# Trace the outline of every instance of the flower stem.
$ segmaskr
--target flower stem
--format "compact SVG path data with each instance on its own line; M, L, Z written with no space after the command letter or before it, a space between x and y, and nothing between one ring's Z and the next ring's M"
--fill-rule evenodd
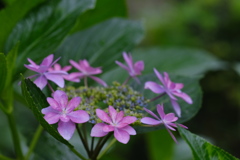
M55 92L50 84L51 83L47 83L47 84L49 88L52 92L53 94Z
M43 127L40 125L39 125L36 132L35 133L30 145L29 149L25 157L25 160L27 160L31 157L30 156L34 149L36 145L43 130Z
M0 159L3 160L15 160L8 157L1 155L0 154Z
M80 159L85 160L89 160L87 159L78 152L73 148L70 148L73 153L75 153L75 155L77 155Z
M150 98L150 102L154 101L158 99L167 93L162 93L164 94L161 94L151 99Z
M116 141L115 137L113 140L112 138L112 140L108 145L101 153L97 158L98 159L100 159L110 148Z
M88 88L87 77L84 77L84 84L86 88Z
M7 116L9 124L11 131L13 141L14 145L14 148L17 156L19 160L23 160L24 159L23 154L21 148L20 141L18 133L16 126L15 120L12 111L9 115L8 113Z
M93 153L94 143L95 137L92 137L91 142L91 150L90 148L91 155Z
M122 86L127 84L128 82L131 78L131 76L129 76L124 82L122 85Z
M77 124L76 125L77 131L83 144L86 151L89 157L90 157L90 153L87 142L87 139L84 139L84 138Z

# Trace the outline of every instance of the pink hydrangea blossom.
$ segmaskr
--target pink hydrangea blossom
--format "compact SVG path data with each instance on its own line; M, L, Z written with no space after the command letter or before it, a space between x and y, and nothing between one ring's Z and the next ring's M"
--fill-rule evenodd
M28 65L23 65L27 68L38 73L32 76L28 77L29 78L37 77L35 81L34 82L41 90L46 86L48 82L46 81L48 80L52 81L58 85L59 87L63 88L64 86L64 80L63 75L67 75L67 72L63 71L48 71L49 68L57 62L60 58L59 58L53 62L54 55L52 54L43 59L43 60L40 65L37 65L35 62L28 58L28 61L31 63Z
M176 122L178 119L178 117L175 117L174 113L170 113L166 114L164 113L164 109L163 105L159 105L158 103L157 107L157 111L160 117L159 117L151 111L145 108L143 109L155 118L147 117L145 117L141 119L141 122L145 124L152 125L159 125L163 124L166 128L169 133L175 142L177 142L176 138L174 136L171 132L170 130L176 131L177 125L174 123L172 122ZM187 129L187 127L181 124L177 124L180 126ZM174 127L176 128L173 128Z
M109 106L108 110L109 114L108 114L104 111L100 109L96 109L96 112L97 116L105 123L99 123L94 126L91 131L91 136L94 137L102 137L113 131L114 133L114 137L120 142L125 144L128 143L129 139L130 139L130 135L136 135L136 131L128 124L134 123L137 119L136 117L132 116L128 116L124 117L124 112L122 111L118 112L111 106Z
M67 72L73 67L69 65L67 66L61 67L61 65L57 63L54 65L52 66L54 67L49 68L48 71L63 71ZM63 75L63 77L64 79L70 81L76 82L80 82L80 80L75 73L69 73L71 74Z
M69 140L72 136L76 128L76 127L75 123L84 123L88 121L89 120L89 116L87 112L82 110L73 111L79 105L81 101L81 97L77 97L73 98L68 102L68 97L65 92L58 90L53 93L53 98L48 97L47 100L50 105L49 107L42 109L42 113L45 114L44 118L49 124L53 124L58 123L58 131L63 138L67 140Z
M126 62L128 66L127 66L122 63L118 61L115 61L116 63L117 64L124 69L128 71L129 75L135 79L138 83L140 83L139 78L138 80L136 76L141 75L141 73L144 68L144 62L142 61L138 61L135 63L134 64L132 58L131 54L128 55L127 53L123 52L123 55L124 59Z
M175 96L182 98L185 101L190 104L192 104L192 99L185 93L180 90L185 86L181 83L175 83L170 80L168 73L164 72L164 78L155 68L154 71L159 80L161 81L163 85L161 85L151 81L146 82L144 87L145 89L149 89L153 92L158 94L162 94L166 93L170 98L170 100L176 113L180 118L181 114L181 110L179 104L177 103L177 99Z
M84 59L85 60L79 60L79 63L76 62L72 60L69 61L71 65L72 65L81 72L77 72L73 74L78 78L81 79L85 77L89 77L94 80L100 84L104 86L108 86L107 85L104 81L97 77L93 76L94 75L102 73L101 67L94 68L89 65L88 61Z

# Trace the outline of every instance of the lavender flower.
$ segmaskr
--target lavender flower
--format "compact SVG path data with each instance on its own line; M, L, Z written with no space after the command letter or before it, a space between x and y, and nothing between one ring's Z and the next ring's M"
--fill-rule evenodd
M174 136L171 132L170 130L176 131L177 130L172 127L174 127L176 128L177 126L174 122L178 120L178 117L175 117L174 113L170 113L166 114L165 115L163 105L159 105L158 103L157 107L157 111L160 117L160 118L155 114L151 111L145 108L143 109L147 112L155 118L155 119L149 117L145 117L141 119L141 122L145 124L154 125L158 125L163 124L166 128L169 133L175 142L177 142L176 138ZM181 124L177 124L180 126L187 129L187 127Z
M170 100L172 104L175 111L180 118L181 115L181 110L179 104L177 103L177 99L175 96L182 98L185 101L190 104L192 104L192 99L185 93L180 90L185 86L181 83L175 83L170 80L168 73L164 72L164 78L155 68L154 71L159 80L161 81L163 85L160 85L154 82L150 81L146 82L144 87L145 89L149 89L153 92L158 94L162 94L166 93L170 98Z
M59 58L53 62L54 55L52 54L44 58L44 59L40 65L38 65L33 61L29 58L28 57L28 61L31 63L28 65L23 65L27 68L38 73L38 74L33 75L27 78L30 78L37 77L35 81L34 82L41 90L48 84L47 80L50 80L57 84L59 87L63 88L64 86L64 80L63 75L67 75L67 72L63 71L48 71L49 68L57 62L60 58Z
M137 118L132 116L128 116L124 117L124 112L122 111L118 112L111 106L109 106L108 110L109 112L109 116L107 113L100 109L96 109L96 113L99 118L106 123L99 123L94 126L91 131L91 136L94 137L102 137L106 135L110 132L114 131L114 137L120 142L125 144L128 143L129 139L130 139L130 135L136 135L136 131L130 126L129 125L137 120Z
M87 112L82 110L73 111L79 105L81 101L81 97L76 97L72 99L68 102L68 97L65 92L58 90L53 93L53 98L48 97L47 100L50 105L49 107L42 109L42 113L45 114L44 118L49 124L53 124L58 123L58 131L63 138L67 140L69 140L72 136L74 132L76 127L75 123L84 123L88 121L89 120L89 116Z

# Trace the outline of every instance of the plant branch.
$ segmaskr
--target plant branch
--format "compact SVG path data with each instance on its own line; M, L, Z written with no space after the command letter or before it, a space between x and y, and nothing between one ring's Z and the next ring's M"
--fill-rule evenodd
M88 146L86 138L85 140L77 124L76 125L77 131L83 144L86 151L89 157L90 157L90 152Z
M110 148L116 141L115 137L113 140L112 138L112 140L108 145L101 153L97 158L98 159L100 159Z

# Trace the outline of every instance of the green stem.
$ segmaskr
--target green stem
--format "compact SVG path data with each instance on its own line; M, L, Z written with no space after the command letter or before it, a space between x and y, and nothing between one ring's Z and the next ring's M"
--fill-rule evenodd
M86 151L88 155L89 157L90 155L90 153L86 139L85 140L77 124L76 125L77 131L83 144Z
M90 153L92 154L93 153L94 143L95 137L92 137L91 142L91 146Z
M131 76L129 76L124 82L122 85L122 86L127 84L128 82L131 78Z
M98 159L100 159L110 148L116 141L115 137L113 140L112 138L112 140L108 145L101 153L97 158Z
M0 154L0 159L3 160L15 160L8 157L1 155Z
M29 149L25 157L25 160L27 160L31 157L30 156L34 149L36 145L43 130L43 127L40 125L39 125L36 132L35 133L30 145Z
M18 158L18 159L22 160L24 159L21 148L19 137L16 126L15 120L13 114L14 113L9 113L11 114L7 114L9 124L11 131L13 141L14 145L14 147L16 154Z
M72 152L76 154L77 156L83 160L89 160L83 156L73 148L70 148Z
M88 88L87 77L84 77L84 84L86 88Z
M150 98L150 102L154 101L158 99L167 93L162 93L164 94L161 94L151 99Z

